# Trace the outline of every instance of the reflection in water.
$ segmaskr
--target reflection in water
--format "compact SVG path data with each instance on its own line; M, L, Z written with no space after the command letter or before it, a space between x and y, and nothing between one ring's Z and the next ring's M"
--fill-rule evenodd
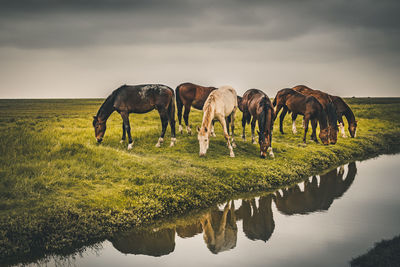
M272 200L272 194L260 197L258 201L258 207L257 207L255 198L248 200L242 200L242 206L237 210L238 218L243 219L243 231L247 237L251 240L262 240L266 242L271 236L275 228L275 224L273 219L272 206L271 208Z
M287 189L282 189L283 193L276 191L275 193L255 198L241 200L241 206L236 210L233 200L227 202L222 210L217 206L213 207L207 212L175 227L150 229L143 231L134 231L124 234L111 240L114 247L121 252L127 254L141 254L153 256L161 256L173 252L175 247L175 232L182 238L192 237L203 232L203 238L209 250L215 254L235 248L237 241L237 234L238 230L236 222L242 219L243 231L249 240L262 240L266 243L270 238L275 228L272 209L272 199L280 212L287 215L304 214L312 212L328 210L334 200L340 198L349 188L353 182L357 171L355 162L348 164L348 172L343 180L344 170L343 166L320 176L319 186L317 176L312 177L311 182L307 179L304 183L304 191L297 185Z
M234 203L232 200L229 206L229 200L222 211L216 207L202 217L201 222L203 233L204 241L206 242L207 246L212 253L216 254L220 252L230 250L236 246L237 236L237 230Z
M278 210L283 213L288 215L299 214L304 214L321 210L328 210L335 199L341 197L348 189L354 180L357 170L354 162L348 165L348 172L346 177L343 181L344 170L342 166L339 170L335 169L323 175L320 175L320 183L318 187L318 179L314 176L310 183L307 179L304 183L304 192L301 191L298 185L288 189L283 190L283 195L278 190L276 193L275 203Z
M149 229L151 230L136 232L124 233L121 237L117 237L111 241L114 247L121 252L125 254L140 254L154 256L159 256L166 255L174 251L175 245L175 229Z

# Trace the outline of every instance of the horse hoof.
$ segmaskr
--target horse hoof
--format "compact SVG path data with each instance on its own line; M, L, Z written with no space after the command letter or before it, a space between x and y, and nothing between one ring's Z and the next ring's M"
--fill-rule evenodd
M237 147L236 143L232 143L232 147L235 148Z
M174 146L176 142L176 138L171 138L170 148L171 147L173 147Z
M268 154L272 157L270 158L275 158L274 153L273 153Z
M126 149L131 150L133 147L133 143L129 143L131 144L128 144L128 148Z
M216 137L216 134L214 133L211 134L212 137Z
M233 157L231 158L235 157L235 156L233 152L231 152L230 155L230 157Z
M254 140L253 139L252 144L256 144L258 143Z
M120 141L121 144L124 143L125 140L123 139L121 140Z

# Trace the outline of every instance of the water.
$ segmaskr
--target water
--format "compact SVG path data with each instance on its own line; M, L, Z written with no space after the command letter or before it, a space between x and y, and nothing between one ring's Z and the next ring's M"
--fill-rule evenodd
M280 190L272 194L246 199L232 200L212 208L207 212L161 228L152 229L142 232L133 232L122 234L113 240L108 240L100 244L95 248L88 249L80 255L71 256L66 258L51 258L41 262L49 266L60 265L87 266L237 266L347 266L352 258L365 253L374 243L383 239L390 239L400 233L400 175L400 154L395 155L383 155L378 158L349 164L343 167L335 169L323 175L313 177L291 188Z

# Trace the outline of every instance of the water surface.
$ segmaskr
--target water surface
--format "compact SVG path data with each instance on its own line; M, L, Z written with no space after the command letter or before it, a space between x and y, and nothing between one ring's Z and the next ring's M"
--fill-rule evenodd
M214 207L203 213L165 226L138 232L134 230L121 234L112 240L108 240L80 254L65 258L55 257L40 262L49 266L60 265L87 266L263 266L347 266L352 258L364 253L378 241L392 238L400 233L400 164L400 154L381 156L375 159L350 163L321 175L312 177L295 186L257 197L232 200Z

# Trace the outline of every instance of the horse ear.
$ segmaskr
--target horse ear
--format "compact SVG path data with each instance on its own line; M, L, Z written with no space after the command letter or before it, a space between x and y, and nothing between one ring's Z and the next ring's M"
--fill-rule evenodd
M196 129L199 134L200 131L200 127L198 125Z

